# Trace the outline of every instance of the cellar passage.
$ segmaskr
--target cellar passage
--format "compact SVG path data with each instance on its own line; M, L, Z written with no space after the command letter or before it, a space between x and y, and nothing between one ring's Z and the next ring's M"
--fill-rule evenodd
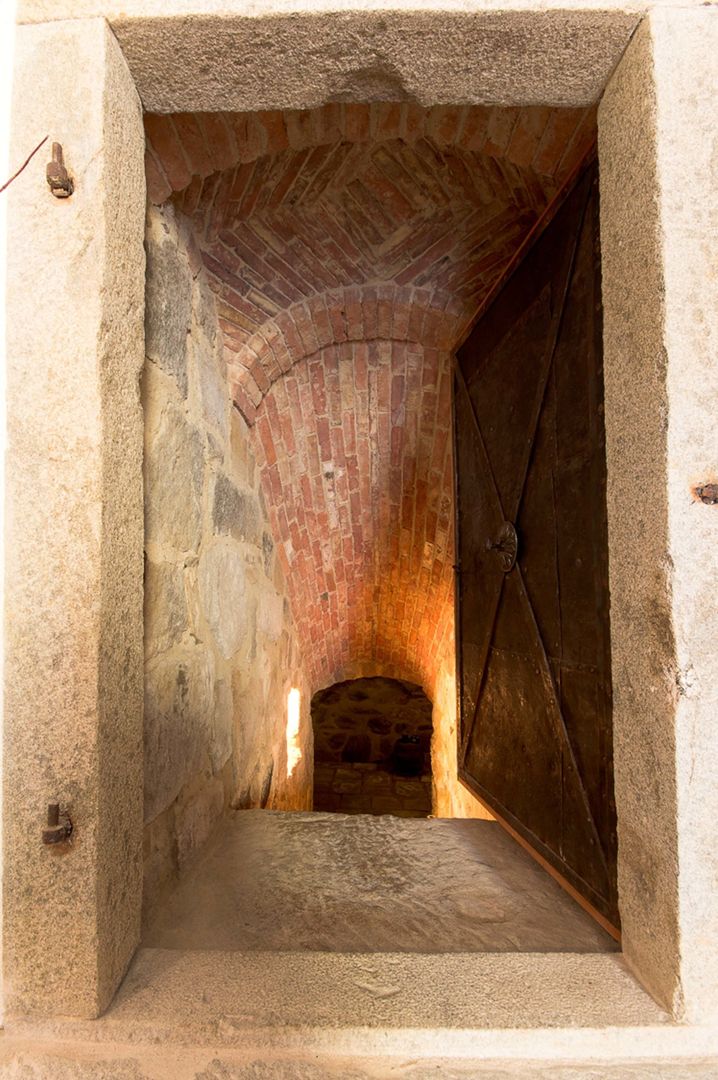
M453 479L451 439L451 357L481 310L557 200L596 137L593 109L469 107L422 108L406 103L332 104L314 110L254 113L146 115L148 194L148 311L145 383L147 540L145 747L146 898L178 872L228 806L300 810L312 806L312 696L335 683L366 676L398 679L423 688L433 706L431 811L442 816L486 816L481 804L458 782L455 709ZM396 791L384 791L374 798L399 801ZM346 776L330 785L357 788Z
M311 709L314 738L314 810L348 813L391 814L402 817L425 817L431 812L431 769L430 748L432 724L432 705L419 686L397 680L375 677L344 682L319 692L313 697Z

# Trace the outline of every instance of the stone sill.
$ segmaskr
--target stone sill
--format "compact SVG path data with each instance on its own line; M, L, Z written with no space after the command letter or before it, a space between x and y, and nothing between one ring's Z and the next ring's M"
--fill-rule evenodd
M259 1054L307 1053L330 1056L509 1061L686 1061L718 1056L715 1030L678 1025L635 983L619 954L373 954L188 952L142 948L110 1009L100 1020L9 1021L0 1048L0 1064L17 1046L30 1045L39 1053L57 1043L218 1048Z

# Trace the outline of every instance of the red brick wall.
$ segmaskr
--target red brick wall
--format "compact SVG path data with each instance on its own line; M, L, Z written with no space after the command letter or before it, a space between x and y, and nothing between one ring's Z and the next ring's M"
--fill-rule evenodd
M442 648L450 619L452 586L452 486L450 434L450 380L448 351L403 341L373 340L326 346L298 363L266 393L256 414L257 455L271 522L293 596L294 613L310 660L312 686L324 686L352 675L382 673L432 686L433 655Z

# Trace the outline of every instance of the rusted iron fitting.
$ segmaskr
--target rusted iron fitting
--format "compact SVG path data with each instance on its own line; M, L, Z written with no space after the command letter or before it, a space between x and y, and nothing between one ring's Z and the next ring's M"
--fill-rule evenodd
M49 803L47 813L47 827L42 830L42 842L46 845L52 845L69 841L73 831L73 824L67 811L61 811L59 803Z
M713 505L718 504L718 483L705 483L707 484L696 485L693 489L693 493L696 500L708 505Z
M62 144L53 142L52 147L52 159L46 166L46 177L51 193L58 198L66 198L72 195L74 190L74 184L64 164Z

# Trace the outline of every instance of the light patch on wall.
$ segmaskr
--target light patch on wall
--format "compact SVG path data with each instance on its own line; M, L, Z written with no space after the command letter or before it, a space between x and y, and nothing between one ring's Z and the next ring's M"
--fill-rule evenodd
M302 757L302 753L300 745L300 690L293 688L289 690L287 709L286 744L287 756L287 774L288 778L292 776Z

